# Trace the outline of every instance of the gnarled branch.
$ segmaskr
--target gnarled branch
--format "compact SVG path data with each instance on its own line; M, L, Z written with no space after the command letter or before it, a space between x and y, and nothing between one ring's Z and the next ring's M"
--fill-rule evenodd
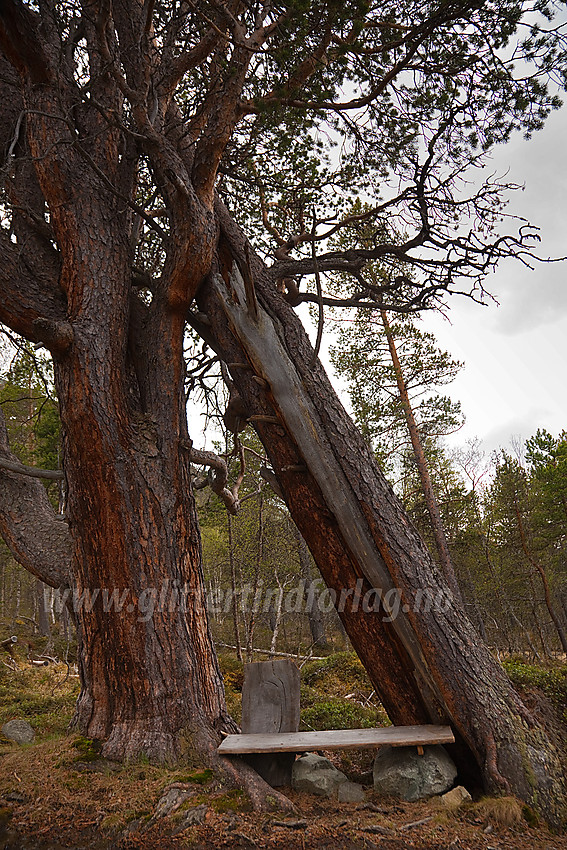
M0 533L17 561L26 569L52 587L70 586L70 575L71 543L68 525L62 517L56 514L50 503L46 490L36 476L30 477L26 469L10 451L7 432L3 414L0 408Z

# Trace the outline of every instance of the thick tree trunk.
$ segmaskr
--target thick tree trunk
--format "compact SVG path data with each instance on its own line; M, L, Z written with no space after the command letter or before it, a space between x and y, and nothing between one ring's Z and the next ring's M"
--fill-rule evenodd
M66 517L71 539L71 562L82 688L74 721L84 734L104 741L103 755L125 759L142 753L159 762L178 757L189 744L209 756L214 752L221 730L235 728L226 711L223 687L206 616L199 533L191 489L183 385L183 343L184 317L192 279L172 298L177 257L169 260L164 269L162 287L149 309L131 293L131 212L109 185L121 185L126 195L133 191L133 173L126 157L120 157L119 134L93 113L84 116L87 154L59 117L70 88L63 95L47 86L26 88L25 95L34 106L25 126L40 190L51 211L50 221L60 252L59 277L49 287L59 293L41 326L52 353L63 432L63 461L68 495ZM194 262L195 279L200 280L208 261L199 221L194 221L193 241L185 240L186 252L201 251L201 263ZM36 319L24 311L8 316L25 333L38 327ZM117 104L114 83L105 77L97 97L111 105ZM53 309L64 303L62 319L51 320ZM93 166L85 169L85 155Z
M450 721L460 741L455 753L462 776L470 776L473 760L487 789L510 791L544 811L549 819L559 823L565 801L559 759L527 712L505 674L478 637L376 464L373 457L342 407L314 354L299 320L281 296L261 262L254 258L252 265L259 307L257 318L249 311L240 270L249 258L240 233L219 205L223 236L220 267L198 294L200 309L207 314L209 338L231 369L234 381L269 456L292 515L309 546L327 584L336 591L340 617L393 722L408 723ZM366 611L356 596L357 579L363 593L374 590L380 601L378 610ZM424 595L442 604L424 605Z
M24 76L21 82L27 117L25 126L39 202L35 217L43 227L38 269L22 260L22 245L1 239L7 258L0 318L29 339L43 342L52 352L63 434L63 463L67 488L66 522L56 519L39 481L0 468L6 487L0 491L0 528L18 560L50 585L69 584L78 634L81 686L74 723L84 734L104 740L103 755L121 759L145 754L157 762L178 758L190 749L247 790L255 806L265 805L268 795L286 805L248 766L217 757L222 731L235 731L236 725L227 713L223 686L206 615L199 531L190 480L190 444L186 424L183 346L186 311L195 289L209 268L215 237L212 210L196 198L188 179L185 192L172 191L169 199L177 215L164 266L150 305L143 303L132 288L132 222L127 199L135 194L135 157L121 147L120 133L95 110L81 112L79 133L62 115L77 112L76 93L59 66L56 86L49 76L37 87ZM111 74L100 74L96 101L120 112L120 100ZM10 454L0 424L0 456ZM50 211L49 226L44 226L44 200Z
M55 366L64 435L64 461L68 490L67 516L73 541L72 564L78 594L95 599L94 605L77 606L82 691L77 705L76 724L87 736L104 740L103 754L112 758L130 758L144 753L153 760L177 759L189 743L201 751L213 750L221 730L235 728L226 711L223 686L207 621L199 533L191 485L184 411L178 402L182 376L182 323L172 322L159 347L149 334L154 363L146 366L148 381L142 410L128 397L123 375L116 365L125 358L124 329L128 327L120 281L125 279L129 297L129 256L118 247L116 254L91 251L84 279L73 284L73 293L84 292L80 320L75 321L73 350ZM91 221L101 245L113 245L111 237L101 240L105 225L92 210ZM152 319L161 326L159 304Z

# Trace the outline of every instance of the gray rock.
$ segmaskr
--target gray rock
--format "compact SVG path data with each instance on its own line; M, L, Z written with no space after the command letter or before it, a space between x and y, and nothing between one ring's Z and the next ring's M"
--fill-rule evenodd
M336 796L338 787L343 783L348 781L346 776L335 768L333 764L327 759L312 753L308 753L295 760L292 771L292 786L295 790L308 792L320 796L330 797Z
M128 838L141 831L142 831L145 822L143 818L139 818L131 821L126 827L120 834L123 839Z
M166 788L157 805L156 809L150 821L154 822L159 819L174 813L194 792L192 788L186 787L179 785L175 785Z
M445 793L452 785L457 774L457 770L452 760L441 745L424 747L424 754L420 757L415 747L385 747L379 750L374 763L373 774L375 790L384 795L398 797L410 802Z
M338 787L338 802L362 802L365 798L365 793L363 787L359 784L348 781L341 783Z
M20 744L30 743L34 740L35 734L34 730L28 722L22 719L14 719L4 724L1 728L1 730L5 737Z
M172 835L178 835L190 827L202 823L204 820L208 810L207 806L203 804L191 809L187 811L186 815L173 832Z

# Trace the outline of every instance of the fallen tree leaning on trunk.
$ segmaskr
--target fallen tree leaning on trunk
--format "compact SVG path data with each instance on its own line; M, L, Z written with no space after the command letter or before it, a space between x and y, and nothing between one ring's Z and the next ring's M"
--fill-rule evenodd
M455 600L443 577L374 460L371 452L344 410L313 351L303 327L288 303L276 290L269 271L256 256L253 269L258 304L257 317L250 311L239 267L251 248L219 203L223 262L197 295L200 308L208 317L207 337L227 364L234 363L233 379L251 414L275 415L279 424L254 423L273 467L290 512L308 544L327 585L336 591L338 599L362 577L365 591L378 588L382 604L379 611L365 613L348 594L340 617L393 723L449 722L460 738L455 755L462 776L474 777L473 761L487 790L513 793L542 812L557 825L565 816L566 796L561 760L527 710L500 666L475 631L459 601ZM392 617L386 601L399 594L398 616ZM448 603L429 607L422 600L440 598Z

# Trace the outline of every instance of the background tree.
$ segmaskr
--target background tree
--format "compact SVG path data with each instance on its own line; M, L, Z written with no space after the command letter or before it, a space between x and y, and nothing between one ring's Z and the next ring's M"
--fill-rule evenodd
M558 591L562 599L563 610L566 611L565 596L566 589L565 578L567 534L567 433L563 431L557 438L543 429L538 429L536 435L526 441L526 455L532 500L532 511L531 515L533 532L537 539L536 545L545 552L553 564L558 576L563 577Z
M338 374L346 378L355 422L370 442L382 467L394 483L401 481L405 459L411 441L383 321L380 314L360 311L353 320L338 323L338 343L331 347L331 360ZM463 365L438 348L433 335L422 330L415 317L399 315L388 323L391 335L394 340L403 380L416 424L423 442L437 443L439 438L454 432L462 426L464 419L460 404L439 393L438 388L453 381Z
M440 564L454 595L461 596L439 508L439 500L434 488L426 454L426 444L437 444L440 437L452 432L462 425L460 405L434 392L437 387L453 380L462 365L451 359L447 352L442 352L435 346L433 335L422 332L410 318L392 325L386 311L357 315L355 333L341 332L338 345L333 350L332 359L340 374L347 375L356 419L363 432L374 434L379 453L402 456L406 468L413 463L416 467ZM416 411L416 401L421 395L422 399ZM408 441L412 454L408 456Z
M536 590L534 583L534 579L543 591L543 602L552 621L564 652L567 652L567 639L563 622L557 610L544 559L544 552L537 542L532 523L533 497L530 491L530 482L526 471L515 459L503 452L499 460L490 494L491 510L501 542L513 552L515 565L522 562L529 582L528 598L533 601ZM537 437L531 440L532 447L539 442ZM539 623L539 616L534 610L534 619ZM543 647L545 652L545 643L542 636Z
M252 661L257 648L290 651L307 654L328 645L324 630L329 627L329 616L323 613L319 604L321 581L313 576L310 553L281 500L267 483L274 475L267 475L262 447L251 429L246 429L240 436L247 457L246 476L240 495L241 508L235 518L218 509L218 502L207 489L198 502L203 541L205 576L211 583L212 598L216 600L212 617L213 635L221 645L232 645Z

